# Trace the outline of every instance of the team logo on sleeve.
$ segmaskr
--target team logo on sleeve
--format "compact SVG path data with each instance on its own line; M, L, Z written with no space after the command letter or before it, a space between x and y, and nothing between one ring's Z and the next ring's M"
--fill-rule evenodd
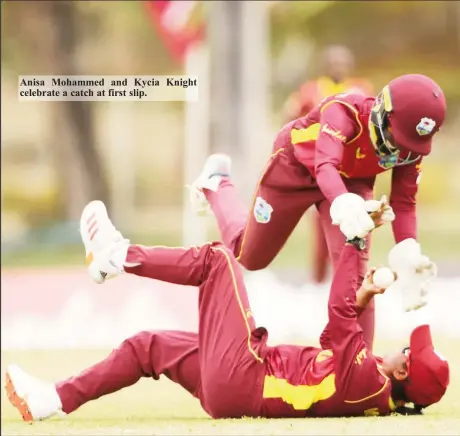
M336 130L332 128L327 124L324 124L322 127L321 132L327 134L332 137L335 138L336 138L343 142L346 142L347 138L343 135L341 131Z
M254 209L254 216L257 222L262 224L266 224L270 221L273 210L272 206L265 201L262 197L257 197L255 202Z
M431 134L436 125L436 123L434 120L424 117L426 118L422 118L418 125L416 127L417 133L421 136Z

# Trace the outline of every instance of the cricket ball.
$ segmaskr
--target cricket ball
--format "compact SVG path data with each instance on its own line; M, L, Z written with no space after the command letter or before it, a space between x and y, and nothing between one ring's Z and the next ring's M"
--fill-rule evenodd
M385 289L392 285L394 283L395 279L395 275L393 271L389 268L387 267L380 267L374 272L373 277L373 282L376 287Z

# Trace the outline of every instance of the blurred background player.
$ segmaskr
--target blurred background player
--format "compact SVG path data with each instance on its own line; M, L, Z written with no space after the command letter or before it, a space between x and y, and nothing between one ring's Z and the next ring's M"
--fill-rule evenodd
M54 384L43 382L29 375L16 366L9 366L6 375L6 388L9 399L27 422L41 420L62 412L70 414L86 403L134 384L142 377L158 378L163 374L181 386L199 400L204 410L213 418L230 418L253 417L286 418L387 415L399 410L407 402L414 403L414 410L418 413L443 397L449 383L449 365L434 351L429 324L423 324L412 331L409 346L380 358L374 356L364 343L362 332L357 323L358 314L377 295L386 291L372 284L373 271L369 271L362 285L357 290L361 251L360 244L355 241L346 241L332 284L328 306L329 322L321 338L322 348L289 345L267 346L268 331L262 327L256 328L244 282L241 267L230 250L218 243L189 248L148 247L130 244L113 225L102 202L96 201L87 205L82 214L80 230L86 251L91 277L100 284L125 272L145 277L199 288L199 311L200 325L198 333L179 331L143 331L126 340L105 359L75 376ZM427 259L424 270L413 268L419 259L409 259L406 277L416 280L426 271L428 276L434 265ZM405 285L415 285L409 279Z
M355 65L355 59L354 55L350 49L342 45L331 45L324 48L319 57L320 75L315 79L309 80L302 84L297 91L290 95L285 104L284 109L284 113L285 121L288 122L300 117L304 116L323 99L332 95L349 92L370 95L374 95L374 87L368 79L353 76Z
M319 62L322 74L318 78L307 81L300 86L298 90L289 96L284 108L285 121L288 122L300 117L304 116L325 98L335 94L348 93L360 93L367 96L374 95L374 87L368 79L353 76L355 65L355 57L353 53L348 47L341 45L329 45L320 53ZM313 260L312 264L313 280L317 283L325 282L329 260L329 255L326 241L319 217L316 211L312 211L312 217L314 228L312 242Z

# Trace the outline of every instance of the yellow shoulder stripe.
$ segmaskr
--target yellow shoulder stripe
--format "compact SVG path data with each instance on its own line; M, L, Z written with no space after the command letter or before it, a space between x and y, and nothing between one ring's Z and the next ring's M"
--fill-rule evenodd
M300 143L311 141L316 141L320 133L320 123L315 123L303 129L291 129L291 143L294 145Z

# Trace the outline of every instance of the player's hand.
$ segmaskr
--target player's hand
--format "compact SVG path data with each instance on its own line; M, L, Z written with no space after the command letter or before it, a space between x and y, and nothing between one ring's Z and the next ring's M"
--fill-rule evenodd
M362 283L362 288L368 293L373 295L382 294L386 291L386 288L380 288L376 286L373 282L373 275L375 272L377 268L374 267L369 270L366 273Z
M402 294L403 300L403 308L406 312L419 309L427 305L428 301L428 293L431 282L437 275L437 265L426 256L421 253L420 245L413 239L406 239L395 246L390 252L388 258L389 265L397 274L397 279L395 282L395 289L399 289Z
M366 274L361 285L356 294L356 306L364 309L368 305L375 295L382 294L386 291L386 288L380 288L376 286L373 282L373 275L377 269L372 267Z
M366 237L368 233L374 229L375 225L373 220L368 213L366 209L366 203L363 198L356 194L351 193L347 193L339 196L331 203L330 214L333 224L339 225L340 229L345 236L347 240L351 240L355 238L362 238Z
M384 194L380 200L369 200L365 202L367 211L374 222L375 228L379 227L384 224L394 221L395 217L394 211L388 202L387 198Z
M385 292L389 287L389 286L382 288L384 287L378 287L378 286L374 284L374 274L376 270L381 267L373 267L367 271L363 281L362 287L365 291L370 293L374 295L380 294L384 294ZM395 277L397 277L396 274L395 272Z

